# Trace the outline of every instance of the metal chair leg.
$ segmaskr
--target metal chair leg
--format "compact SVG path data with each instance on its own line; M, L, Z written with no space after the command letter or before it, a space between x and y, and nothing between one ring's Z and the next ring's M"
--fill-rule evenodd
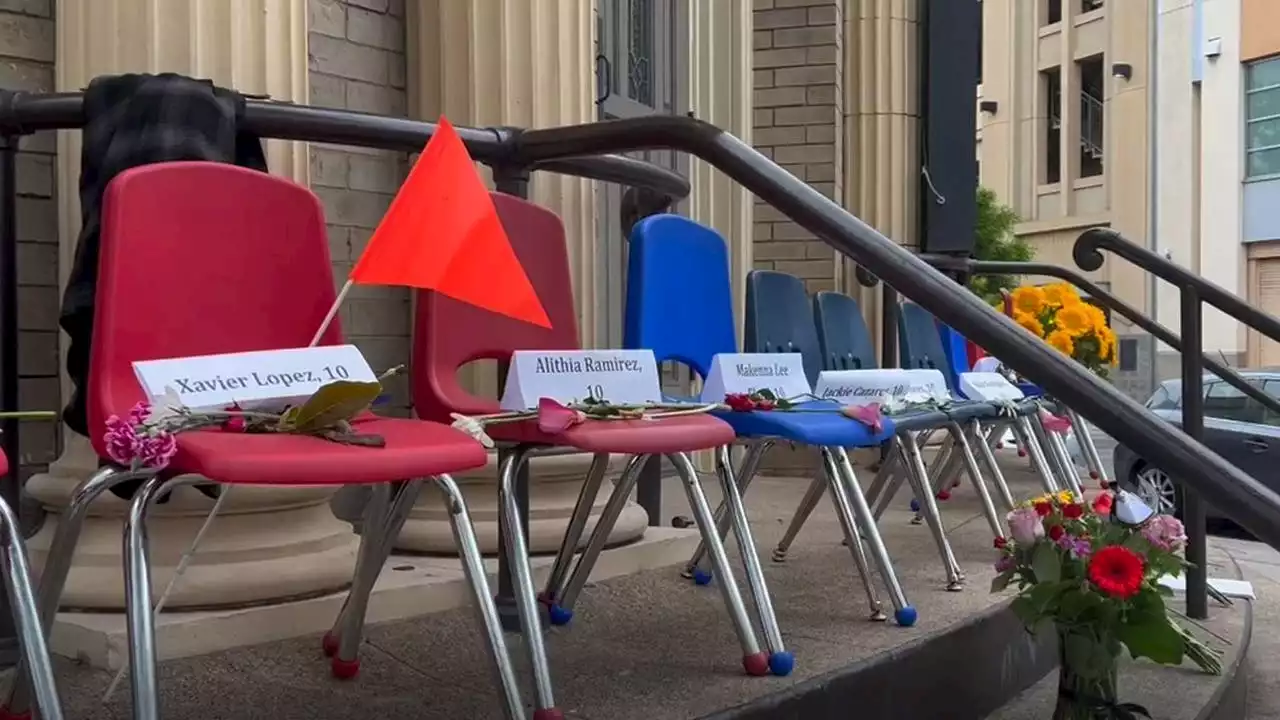
M607 541L608 537L621 514L649 456L637 455L629 458L606 503L584 550L558 595L556 604L566 621L572 618L574 605Z
M772 551L772 561L781 563L786 561L788 551L805 523L816 508L827 488L827 484L823 478L817 478L811 482L783 536Z
M344 614L340 619L337 649L331 664L333 675L340 679L350 679L359 673L358 653L361 644L369 600L375 584L401 530L418 497L422 484L420 480L395 483L376 487L369 504L370 512L366 513L361 545L356 567Z
M1075 436L1091 472L1091 478L1109 484L1109 478L1108 473L1102 461L1095 442L1084 419L1075 411L1068 408L1067 412L1075 432Z
M21 528L17 518L8 504L0 499L0 530L3 534L4 550L2 563L5 583L25 664L29 671L37 709L42 720L62 720L63 716L51 659L41 622Z
M465 575L471 590L478 618L486 636L486 646L497 682L503 693L505 720L524 720L525 714L515 670L508 651L497 608L490 590L482 556L465 502L455 481L448 474L431 478L444 497L449 513L451 527L459 553Z
M916 611L907 601L891 559L857 479L853 466L844 448L834 448L833 453L842 478L847 498L851 501L853 516L860 522L862 534L868 544L895 609L895 619L898 624L905 627L913 625L918 617Z
M1077 497L1083 497L1084 488L1081 482L1077 468L1066 446L1065 439L1061 434L1046 431L1049 441L1054 453L1058 456L1060 465L1064 468L1066 484Z
M970 421L969 430L972 444L977 446L979 455L992 479L995 484L1004 508L1006 512L1010 512L1016 507L1016 503L988 439L983 433L981 421L975 420ZM992 429L992 434L1003 432L1003 426Z
M121 483L141 477L145 474L105 466L80 484L73 492L69 502L60 518L40 577L37 595L40 624L44 637L48 637L58 610L67 577L89 507L98 496ZM7 699L2 707L12 716L19 717L30 712L32 695L31 674L25 662L20 659Z
M942 524L936 501L928 486L929 482L920 448L913 438L908 434L904 434L903 441L899 447L905 455L904 462L911 471L907 474L913 478L917 496L920 500L922 515L932 534L943 562L947 577L947 591L958 591L963 589L963 577Z
M1005 532L1000 518L996 510L989 490L979 468L978 464L965 432L957 422L951 422L949 427L971 482L980 499L984 513L991 529L994 537L1005 537Z
M765 439L750 442L739 467L735 474L740 495L744 497L749 486L756 476L764 455L775 442ZM710 583L714 575L703 567L706 551L705 542L700 541L681 574L685 579L693 579L696 584L703 585ZM718 537L724 542L728 536L730 523L726 504L722 501L714 513Z
M160 720L159 708L155 630L151 586L151 571L146 522L148 512L156 498L181 486L196 483L194 476L182 476L167 480L158 476L146 481L135 495L125 519L124 536L125 604L131 669L130 676L134 720Z
M852 504L841 478L840 470L830 449L822 448L825 480L829 485L834 506L846 541L863 584L870 610L869 619L873 621L883 621L887 619L875 587L875 581L863 545L859 523L855 516Z
M545 584L545 588L539 599L548 609L549 620L554 625L562 625L570 622L571 614L563 613L563 607L558 601L562 594L564 585L587 522L607 470L610 456L604 453L594 455L573 510L563 539Z
M360 577L369 571L379 546L383 541L383 531L391 506L392 489L390 484L369 486L369 493L360 517L361 532L352 584L331 626L322 638L322 649L328 657L338 656L341 643L346 631ZM340 674L335 665L334 673L341 677L354 677L355 669L349 675ZM355 652L346 655L348 661L355 661Z
M749 590L753 598L763 636L769 652L768 667L773 674L786 677L794 668L794 655L785 648L763 572L745 508L733 471L731 458L726 445L717 449L716 464L724 495L724 501L740 551ZM721 582L729 582L730 578L724 577Z
M868 503L873 506L877 503L885 489L891 482L899 469L900 459L896 453L890 452L882 460L865 494Z
M743 652L743 667L749 675L761 676L769 673L769 658L766 652L761 651L723 545L715 526L711 509L704 494L694 466L685 452L667 455L683 483L689 502L708 554L713 570L720 578L719 586L733 626ZM741 547L743 553L753 552L755 547Z
M1027 419L1033 434L1033 437L1038 444L1049 468L1054 475L1056 486L1060 489L1072 490L1072 485L1070 481L1071 474L1070 461L1065 466L1052 440L1053 433L1048 432L1039 416Z
M1012 427L1018 444L1025 449L1033 467L1036 471L1041 480L1043 489L1048 493L1053 493L1059 490L1056 478L1045 456L1042 448L1032 431L1030 421L1024 416L1020 416L1015 419Z
M533 676L535 696L534 703L535 717L554 714L556 710L549 666L546 655L539 610L532 574L525 532L516 495L516 473L526 459L526 451L517 449L507 454L503 461L499 475L499 502L506 524L505 543L517 608Z

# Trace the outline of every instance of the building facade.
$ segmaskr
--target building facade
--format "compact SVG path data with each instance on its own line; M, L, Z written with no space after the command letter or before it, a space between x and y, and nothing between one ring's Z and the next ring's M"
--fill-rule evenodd
M1280 316L1280 5L1264 0L1166 0L1160 7L1160 68L1158 142L1160 162L1158 226L1162 252L1271 314ZM1221 352L1233 366L1261 367L1280 365L1280 345L1216 311L1205 310L1205 349ZM1158 296L1160 322L1178 329L1177 293L1169 287Z
M76 91L101 74L173 71L278 100L433 120L443 114L457 125L546 127L657 113L690 113L743 138L901 243L915 245L918 17L912 0L756 0L752 3L685 0L246 0L234 3L184 0L6 0L0 3L0 84L13 90ZM348 525L333 516L327 489L238 489L169 604L172 608L253 604L326 592L349 578L355 547ZM22 406L31 409L58 409L65 392L56 315L78 228L79 132L27 137L19 161L19 206ZM858 288L849 265L834 252L701 161L654 152L646 156L687 174L694 190L679 210L718 229L728 241L740 315L743 277L753 266L800 274L813 290L837 288L861 295L869 320L879 319L874 293ZM623 238L619 188L576 178L537 174L531 182L531 199L555 210L564 221L573 269L582 340L586 346L609 346L621 340ZM402 153L270 141L268 153L271 171L310 186L325 204L335 279L340 284L390 202L413 159ZM24 426L22 463L31 475L27 492L51 513L30 547L38 566L72 488L97 467L84 439L63 436L52 426ZM407 361L412 316L407 290L356 287L341 312L344 330L378 368ZM119 500L103 499L88 527L67 588L66 602L76 608L120 608ZM554 548L576 497L586 463L577 458L545 458L535 466L530 542L536 552ZM157 582L165 582L210 504L201 495L177 493L151 524ZM452 542L444 510L425 496L399 539L406 550L449 552ZM497 546L492 468L465 482L482 545ZM615 542L641 536L648 518L633 506L616 526ZM464 370L465 381L479 394L496 391L495 370L479 364ZM393 387L393 412L410 413L407 385Z
M1089 227L1109 227L1140 244L1150 243L1151 209L1149 108L1152 0L979 0L983 6L982 71L977 100L980 181L1023 218L1015 231L1033 246L1037 260L1074 268L1070 250L1076 238ZM1155 366L1156 350L1151 337L1117 317L1114 322L1120 340L1115 383L1131 395L1145 397L1160 372ZM1153 287L1144 272L1111 257L1090 278L1147 315L1153 311Z

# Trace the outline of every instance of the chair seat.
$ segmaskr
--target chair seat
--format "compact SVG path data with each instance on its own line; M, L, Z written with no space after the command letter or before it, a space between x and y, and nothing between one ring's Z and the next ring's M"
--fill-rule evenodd
M0 477L8 476L9 468L9 463L6 455L0 452Z
M177 436L178 450L170 467L179 473L198 473L224 484L282 485L331 485L380 483L462 471L483 467L488 456L482 445L464 433L442 424L417 420L371 417L353 422L355 432L382 436L387 443L383 448L347 445L323 439L296 435L232 433L214 430L183 433Z
M827 402L810 402L797 405L795 411L718 412L717 416L733 427L738 436L750 438L777 438L818 447L872 447L881 445L895 434L894 420L885 418L881 432L877 433L858 421L840 414L838 404Z
M536 420L495 425L485 430L495 441L516 443L571 447L588 452L632 455L645 454L664 454L709 449L731 444L736 438L733 427L707 413L652 420L588 420L561 433L549 434L539 430Z

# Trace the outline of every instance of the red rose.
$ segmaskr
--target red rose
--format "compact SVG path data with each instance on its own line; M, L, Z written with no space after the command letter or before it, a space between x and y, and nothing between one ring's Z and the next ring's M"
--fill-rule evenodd
M1047 501L1037 501L1033 506L1037 514L1042 517L1047 516L1052 512L1052 504Z
M1075 519L1079 518L1083 515L1084 511L1083 507L1077 503L1072 503L1063 506L1061 510L1064 517L1068 519Z
M1064 536L1065 532L1064 528L1059 525L1053 525L1047 531L1050 539L1056 542Z
M1112 509L1113 503L1113 496L1108 492L1103 492L1096 496L1092 503L1092 507L1095 513L1099 515L1109 515Z
M1003 537L996 537L993 542L995 549L1004 549L1007 547L1008 543L1007 539Z
M1102 548L1091 556L1087 570L1090 581L1103 593L1114 598L1127 599L1137 594L1141 588L1144 571L1144 563L1141 557L1126 547L1113 545Z
M725 395L724 403L733 411L738 412L750 412L756 408L756 403L749 395L741 393L735 393Z
M939 490L936 495L936 499L946 501L951 498L951 494L949 490Z
M754 401L755 409L764 411L773 410L776 408L776 404L773 400L761 399L763 400Z
M245 432L246 428L246 422L244 418L240 416L235 416L226 419L222 424L221 429L226 432L234 432L238 433Z

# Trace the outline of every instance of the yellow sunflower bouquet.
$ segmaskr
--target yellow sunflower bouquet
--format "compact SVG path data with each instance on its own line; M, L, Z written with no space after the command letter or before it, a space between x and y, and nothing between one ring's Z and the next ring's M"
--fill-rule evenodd
M1019 325L1100 376L1105 377L1116 360L1116 336L1107 323L1106 316L1099 307L1082 299L1073 286L1064 282L1042 286L1025 286L1016 288L1010 293L1007 305L1008 312Z

